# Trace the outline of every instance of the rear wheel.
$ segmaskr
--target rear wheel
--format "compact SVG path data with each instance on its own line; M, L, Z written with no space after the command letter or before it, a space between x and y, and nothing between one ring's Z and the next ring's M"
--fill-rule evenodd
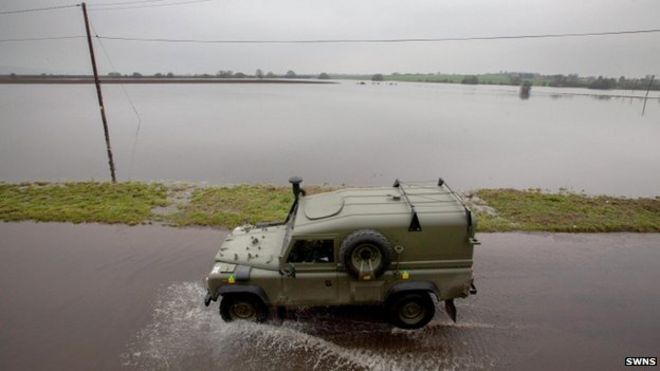
M388 300L386 307L390 323L397 327L405 329L417 329L426 325L434 317L435 311L435 306L432 299L428 293L424 292L412 292L410 293L402 293Z
M227 322L242 320L254 322L262 322L266 320L267 316L267 309L264 303L256 296L248 294L236 294L232 295L227 295L223 296L220 305L220 314L223 320Z

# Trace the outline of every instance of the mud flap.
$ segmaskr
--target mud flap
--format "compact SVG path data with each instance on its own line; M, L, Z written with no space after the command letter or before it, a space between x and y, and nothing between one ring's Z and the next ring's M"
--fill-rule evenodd
M287 319L287 308L283 306L278 306L275 311L277 319L282 320L282 321L286 319Z
M446 312L452 320L456 323L457 319L457 311L452 298L451 299L445 300L445 308Z
M211 293L209 292L208 291L204 299L204 303L207 308L209 306L212 299Z

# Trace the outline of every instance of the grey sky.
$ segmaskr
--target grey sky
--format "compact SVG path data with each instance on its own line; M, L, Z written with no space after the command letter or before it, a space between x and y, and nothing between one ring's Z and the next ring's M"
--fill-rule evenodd
M544 0L540 1L452 0L447 1L337 0L216 0L205 3L176 6L91 12L91 21L99 35L112 36L214 39L296 39L445 37L609 31L652 28L660 28L660 0ZM278 73L291 69L301 73L333 72L348 73L432 72L463 73L497 72L503 70L548 73L579 73L583 75L638 76L660 73L660 34L576 38L455 42L408 44L234 45L163 44L105 40L104 44L117 70L126 73L135 71L190 73L215 72L221 69L253 73L257 68ZM84 40L0 43L0 71L86 73L91 70ZM80 8L15 15L0 15L0 39L26 37L82 35L84 31ZM0 10L8 10L75 3L64 0L1 0ZM97 44L101 71L105 73L113 70ZM111 1L88 1L92 4Z

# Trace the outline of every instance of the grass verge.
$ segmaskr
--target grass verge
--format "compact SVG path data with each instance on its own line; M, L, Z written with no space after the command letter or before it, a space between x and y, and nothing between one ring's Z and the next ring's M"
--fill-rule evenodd
M164 219L177 225L182 226L196 225L232 228L246 223L255 224L261 222L284 221L294 200L290 187L266 185L237 185L235 186L200 188L195 189L189 202L178 206L179 211ZM334 188L313 186L306 186L305 190L308 195L332 190Z
M251 223L284 220L293 200L290 189L284 187L239 185L240 186L228 187L200 188L194 190L189 203L179 206L179 212L171 215L168 219L178 225L184 226L191 225L234 227L246 223Z
M544 193L539 190L485 189L475 192L496 214L479 212L479 231L540 231L563 232L660 232L660 198L639 198L635 199L604 196L590 196L579 194L562 192L558 193Z
M78 182L76 183L44 183L0 184L0 220L9 221L29 220L71 222L75 223L88 222L136 224L148 221L151 217L151 210L157 206L163 206L167 203L165 186L156 184L128 183L120 183L116 184L91 182Z
M220 187L202 187L190 185L170 185L137 183L133 182L115 184L91 182L73 183L50 183L0 184L0 220L8 221L31 220L41 221L117 223L136 224L155 221L178 226L207 226L231 228L241 224L284 220L292 201L291 188L265 185L243 185ZM546 193L539 190L486 189L477 191L468 199L479 218L478 232L523 231L573 232L660 232L660 198L625 198L605 196L591 196L566 192ZM306 186L307 193L316 193L333 189Z

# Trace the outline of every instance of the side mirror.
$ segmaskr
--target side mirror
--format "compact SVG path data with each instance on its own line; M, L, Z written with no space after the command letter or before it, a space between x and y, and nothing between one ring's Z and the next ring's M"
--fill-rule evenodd
M289 263L288 265L281 269L279 270L280 274L285 276L295 278L296 276L295 266L293 263Z

